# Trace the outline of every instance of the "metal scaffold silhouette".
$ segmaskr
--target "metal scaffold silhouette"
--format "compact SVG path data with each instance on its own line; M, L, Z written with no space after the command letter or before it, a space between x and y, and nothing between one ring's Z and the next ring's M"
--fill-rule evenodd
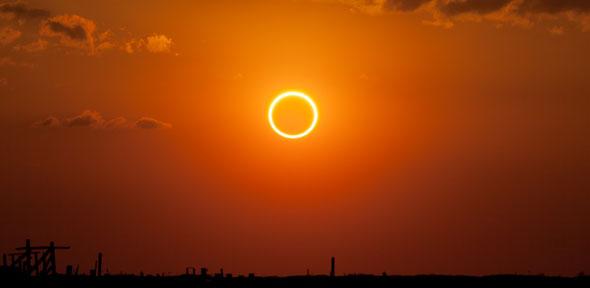
M56 253L57 250L65 250L71 248L68 246L56 246L52 240L48 246L32 246L31 241L27 238L25 246L16 248L16 252L7 254L10 256L10 265L6 259L8 257L3 257L3 264L13 270L28 275L34 275L38 276L47 275L53 275L57 274Z

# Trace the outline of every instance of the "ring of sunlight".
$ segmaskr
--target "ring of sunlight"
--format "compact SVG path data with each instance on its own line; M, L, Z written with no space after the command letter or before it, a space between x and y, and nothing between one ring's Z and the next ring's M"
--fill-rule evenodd
M318 119L318 110L316 105L314 101L310 97L303 93L294 91L289 91L279 95L274 99L270 105L268 112L268 118L270 125L275 132L281 136L290 139L296 139L304 137L313 131L317 123ZM296 134L292 134L286 133L282 131L276 126L273 115L275 107L283 100L289 97L294 97L302 99L308 103L312 110L313 114L313 118L312 122L308 128L304 131L300 133Z

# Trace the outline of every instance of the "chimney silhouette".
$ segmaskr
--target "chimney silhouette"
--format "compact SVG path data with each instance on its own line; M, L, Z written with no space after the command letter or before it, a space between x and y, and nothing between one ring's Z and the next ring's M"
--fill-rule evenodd
M331 257L331 266L330 277L335 277L335 257Z

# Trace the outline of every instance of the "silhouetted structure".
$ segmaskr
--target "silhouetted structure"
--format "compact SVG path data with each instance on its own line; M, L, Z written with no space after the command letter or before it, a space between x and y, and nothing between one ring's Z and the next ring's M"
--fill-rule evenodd
M223 269L212 277L208 274L208 269L203 266L200 270L200 277L194 277L196 273L196 267L186 267L186 274L192 277L181 275L177 276L151 275L145 275L140 271L140 276L132 275L109 275L108 271L103 277L93 277L102 275L103 258L100 252L89 275L78 275L79 264L74 271L73 265L66 266L66 275L57 275L56 270L55 251L59 249L69 249L69 247L57 246L52 242L47 246L32 246L28 239L25 246L17 248L18 253L3 254L3 265L0 269L0 287L59 287L63 288L86 287L122 287L127 288L132 287L143 288L217 287L230 288L234 287L295 288L308 287L315 288L335 287L354 288L393 287L397 288L448 287L458 288L471 287L590 287L590 278L581 273L576 277L547 276L543 275L530 276L516 275L462 276L429 275L403 276L388 275L384 271L383 275L350 275L336 276L335 269L335 257L331 257L331 268L329 276L323 275L312 276L308 268L306 275L279 277L274 276L262 277L256 277L253 272L245 276L241 274L235 277L230 273L224 274ZM52 277L29 277L49 275Z
M187 272L184 274L188 275L192 275L192 276L196 275L196 268L191 266L190 266L188 267L187 267L185 272Z
M9 266L13 271L17 271L26 275L53 275L57 274L56 254L56 250L60 250L71 249L67 246L56 246L53 241L47 246L31 246L31 240L27 239L24 247L19 247L14 249L21 252L7 254L11 257L11 264L4 266Z
M66 276L72 276L73 274L73 266L71 265L67 265L66 268Z
M97 266L96 271L97 269L97 276L102 276L102 255L103 257L102 253L99 252L98 255Z
M310 276L263 277L243 276L218 278L210 277L205 279L198 277L151 275L142 276L128 275L113 275L101 277L92 277L87 275L73 276L56 275L51 277L21 277L2 274L0 269L0 287L49 287L72 288L84 287L103 288L127 288L131 287L140 288L196 288L200 287L209 288L217 287L228 288L236 287L249 288L274 288L278 287L287 288L322 288L331 287L354 288L385 288L389 287L402 288L446 287L461 288L476 287L480 288L513 287L525 288L532 287L590 287L590 277L586 276L569 277L549 276L498 275L486 276L455 276L433 275L401 276L363 275L350 275L331 277L326 275Z
M330 277L335 277L335 257L332 257L331 260L331 264Z

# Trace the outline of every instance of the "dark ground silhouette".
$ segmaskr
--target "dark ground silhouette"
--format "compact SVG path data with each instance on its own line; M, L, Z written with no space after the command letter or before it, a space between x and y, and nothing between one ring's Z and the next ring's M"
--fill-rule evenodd
M516 275L472 276L453 276L433 275L399 276L354 275L333 277L327 276L299 276L277 277L217 277L203 278L197 275L169 276L108 275L100 277L83 275L73 276L60 275L35 277L1 275L0 282L1 287L90 287L114 287L137 288L164 287L168 288L183 287L266 287L270 288L285 287L356 287L360 288L383 287L473 287L477 288L500 287L590 287L590 276L567 277L527 276Z
M51 242L46 246L33 246L30 240L26 240L24 246L15 248L15 252L3 254L0 270L0 287L53 287L57 288L82 287L90 287L158 288L193 287L266 287L270 288L339 287L371 288L376 287L418 287L422 288L437 287L473 287L477 288L502 287L590 287L590 277L582 274L576 277L569 277L534 275L501 275L479 276L447 275L417 275L413 276L381 275L336 275L336 260L333 256L330 260L330 275L283 276L285 277L268 276L260 277L253 274L236 276L222 271L216 274L209 274L207 269L202 266L198 275L196 267L187 267L185 275L172 276L148 275L115 275L103 274L103 253L98 253L94 268L90 270L88 274L79 273L78 265L75 270L73 265L67 265L65 274L57 273L56 251L69 249L69 246L58 246Z

